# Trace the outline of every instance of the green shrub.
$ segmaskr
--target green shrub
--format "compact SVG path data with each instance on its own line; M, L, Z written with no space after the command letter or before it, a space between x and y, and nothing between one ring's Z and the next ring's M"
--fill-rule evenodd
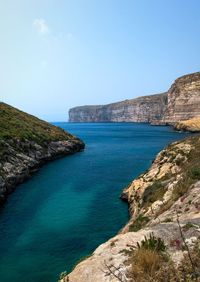
M148 239L145 235L144 241L143 239L140 243L137 243L137 245L139 249L141 248L154 251L159 252L163 252L167 249L166 248L164 241L161 238L157 237L155 237L153 233L151 233L149 238Z
M192 168L191 171L191 175L192 179L196 179L199 180L200 178L200 168L196 167L197 168Z
M152 203L163 198L163 196L166 191L166 186L165 188L161 181L155 181L154 183L145 189L143 196L143 206L148 206Z
M182 231L186 231L185 232L189 230L191 228L196 226L192 223L190 222L189 222L185 224L182 229L184 230Z
M148 223L150 219L142 214L140 214L135 220L129 227L129 231L132 232L132 231L135 232L139 230L143 227Z

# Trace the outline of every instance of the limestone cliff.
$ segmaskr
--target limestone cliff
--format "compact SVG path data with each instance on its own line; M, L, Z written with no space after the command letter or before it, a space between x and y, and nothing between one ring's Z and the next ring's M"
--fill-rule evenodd
M83 106L70 109L69 114L69 121L72 122L149 122L155 124L173 124L179 121L186 120L195 117L200 117L200 72L198 72L183 76L175 80L168 92L161 94L146 96L111 104L100 106Z
M192 249L198 240L200 232L200 162L199 158L200 150L200 137L191 137L182 141L176 142L170 145L159 153L148 171L137 178L123 191L122 198L128 201L130 206L130 220L120 233L105 243L98 247L90 257L79 263L69 275L62 278L61 281L80 282L93 282L142 281L152 281L156 282L165 281L185 281L186 269L182 267L188 257L188 252L184 250L185 246ZM157 237L164 241L167 248L166 252L171 260L167 260L164 268L160 267L161 275L159 279L158 276L159 269L155 270L156 277L146 277L147 266L144 267L144 272L142 275L141 269L131 269L136 259L133 254L138 251L138 243L149 237L152 232ZM189 281L199 281L200 276L193 278L195 266L193 270L188 270L187 276ZM128 278L132 271L139 271L139 278ZM183 269L183 276L177 276L180 269ZM178 217L183 234L181 235L179 226L177 222ZM174 269L170 268L174 261ZM199 254L195 259L199 261Z
M86 106L76 107L69 110L69 121L72 122L151 122L159 120L163 117L166 108L167 102L167 96L165 92L161 94L141 97L135 99L127 100L120 102L106 105L98 106Z
M40 166L46 162L59 157L77 152L84 148L84 143L79 139L60 128L52 125L35 117L18 110L4 103L0 103L0 206L6 199L9 193L13 191L17 184L21 183L26 179L30 177L32 173L36 171Z
M200 117L200 72L196 72L198 73L194 73L187 75L183 76L175 80L175 81L172 85L167 94L168 98L168 103L166 112L163 119L163 123L174 123L180 121L189 119L195 117Z

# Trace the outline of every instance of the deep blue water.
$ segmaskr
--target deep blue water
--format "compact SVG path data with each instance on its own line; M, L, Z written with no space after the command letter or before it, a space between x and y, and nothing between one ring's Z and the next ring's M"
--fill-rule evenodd
M85 151L71 156L54 161L45 166L28 181L20 186L9 198L4 208L0 210L0 282L51 282L56 281L60 272L70 269L78 259L89 254L100 244L118 232L128 219L128 206L119 199L120 192L135 177L146 170L150 165L156 154L165 146L172 141L180 139L187 135L174 132L171 128L151 126L145 124L123 123L100 123L96 124L56 123L58 125L83 139L87 145Z

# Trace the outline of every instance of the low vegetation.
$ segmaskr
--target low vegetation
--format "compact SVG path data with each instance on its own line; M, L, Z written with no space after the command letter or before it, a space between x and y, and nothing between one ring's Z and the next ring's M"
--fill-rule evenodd
M143 194L142 200L144 208L149 206L154 202L159 199L162 199L163 196L166 191L166 188L161 181L156 181L146 189L145 190Z
M155 236L152 233L149 238L145 237L146 238L137 244L137 248L131 248L131 252L127 253L128 259L126 263L128 267L126 273L125 273L117 267L113 265L105 265L106 269L107 269L105 273L107 275L114 276L118 281L123 282L179 282L186 281L184 282L200 281L200 240L197 241L194 248L192 250L184 251L184 257L179 265L175 265L167 251L167 247L162 239Z
M133 223L129 226L129 230L130 232L134 231L135 232L139 230L143 227L148 223L150 219L148 217L143 215L144 214L139 214L138 216Z
M52 141L72 139L74 137L62 129L58 127L54 126L31 115L30 115L1 102L0 105L0 140L4 140L8 141L12 138L20 139L21 141L25 140L29 140L34 141L39 144L43 144L44 142L48 142Z

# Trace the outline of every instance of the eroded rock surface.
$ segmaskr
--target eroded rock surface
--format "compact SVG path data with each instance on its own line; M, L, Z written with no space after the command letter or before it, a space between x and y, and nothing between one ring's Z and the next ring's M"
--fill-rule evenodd
M152 122L160 120L163 116L166 109L167 97L166 93L162 94L153 95L141 97L134 99L106 105L98 106L85 106L77 107L70 109L69 114L69 121L72 122L133 122Z
M175 124L174 128L179 131L185 131L196 132L200 132L200 118L196 117L188 120L180 121Z
M146 96L111 104L100 106L83 106L70 109L69 114L69 121L74 122L144 122L148 122L152 124L173 124L179 121L186 120L195 117L200 117L200 72L198 72L183 76L175 80L168 92L161 94Z
M148 171L137 178L123 191L122 196L123 200L128 200L130 207L130 220L119 234L97 248L91 256L77 265L73 271L69 274L68 278L70 282L90 282L94 281L99 282L115 282L119 281L116 277L108 272L107 266L116 266L115 274L124 273L125 276L129 270L130 266L129 254L133 247L137 248L137 243L149 236L153 233L156 237L160 237L165 243L167 247L167 251L177 267L181 262L185 253L180 246L183 242L180 232L181 227L185 240L189 248L193 248L200 235L200 162L199 158L200 150L200 138L197 136L173 143L159 153ZM61 281L68 281L65 276ZM177 218L179 220L180 228L178 224ZM122 281L129 281L128 278Z
M179 121L186 120L190 119L194 117L200 117L200 72L195 73L183 76L175 80L175 81L172 85L167 94L168 98L168 103L166 112L163 119L163 122L168 123L175 123Z
M4 203L8 196L15 188L19 184L29 177L42 165L47 162L56 158L74 153L84 149L84 143L79 139L60 128L59 128L37 118L16 109L4 103L0 103L0 206Z

